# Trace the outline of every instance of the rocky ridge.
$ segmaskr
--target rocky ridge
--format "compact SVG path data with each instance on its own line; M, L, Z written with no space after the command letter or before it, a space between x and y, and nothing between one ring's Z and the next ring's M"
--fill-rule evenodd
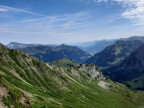
M98 67L93 64L79 64L78 66L80 70L87 72L88 76L92 77L91 78L91 80L96 79L96 80L105 79L105 78L101 71Z

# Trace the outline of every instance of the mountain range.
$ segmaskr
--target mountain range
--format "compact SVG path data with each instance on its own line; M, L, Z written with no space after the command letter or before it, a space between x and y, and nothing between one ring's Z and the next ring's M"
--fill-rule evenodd
M5 46L11 49L20 49L28 47L31 47L42 46L41 44L26 44L14 42L12 42L7 45Z
M58 46L57 47L45 46L29 47L21 49L23 51L32 56L36 57L45 62L52 62L52 61L60 59L65 57L66 58L74 60L75 62L82 63L87 60L90 56L91 55L77 47L73 46L63 45L65 44Z
M7 45L5 46L11 49L22 49L27 47L31 47L44 46L53 46L54 47L59 45L54 44L50 44L46 45L42 44L26 44L14 42L12 42Z
M91 64L95 64L101 68L104 74L104 75L108 76L112 79L114 80L125 84L132 89L139 90L144 90L144 67L144 55L143 57L144 51L144 46L143 37L131 37L133 38L129 38L129 40L125 39L126 40L120 40L118 41L114 44L109 46L102 51L96 54L87 60L85 63ZM137 39L139 40L134 40Z
M88 42L84 42L70 43L65 43L66 45L71 46L75 46L87 52L87 53L91 53L89 54L93 55L99 52L100 52L106 48L107 47L115 43L116 41L121 40L139 40L144 41L144 36L132 36L128 38L113 39L105 40L106 39L102 40L97 40ZM5 46L11 49L20 49L28 47L44 46L48 46L55 47L60 45L54 44L26 44L14 42L12 42L7 45Z
M32 46L32 44L26 45L25 47L21 47L21 44L18 44L18 47L25 52L30 55L36 57L45 62L50 62L63 58L68 58L74 61L79 63L83 63L94 64L100 67L105 75L108 76L114 80L127 84L130 88L135 89L143 89L143 81L144 83L142 72L141 72L143 65L142 67L141 61L139 61L140 63L136 62L137 63L133 66L131 64L131 67L135 67L135 66L140 67L133 70L130 69L128 65L130 64L130 62L126 62L126 60L128 61L133 60L134 63L133 57L134 58L132 55L142 44L143 46L144 37L134 36L135 37L126 38L122 38L118 40L119 41L113 40L110 41L112 42L116 41L115 43L105 48L105 49L91 57L86 51L84 51L77 47L73 46L64 45L56 46L46 46L44 45ZM100 43L98 42L100 41L93 41L92 45L93 44L94 46L94 43ZM103 46L105 46L105 43L103 40L104 43L100 42ZM84 45L90 45L90 43L89 42ZM15 44L15 47L17 47L17 44L13 43L11 44ZM140 57L139 60L143 57ZM110 42L109 40L108 44ZM125 67L123 66L126 65Z
M97 42L93 45L86 47L81 47L83 50L88 52L92 55L96 54L96 53L100 52L108 46L112 45L113 44L118 40L116 39L112 40L114 39L110 40L102 40Z
M97 66L105 68L110 66L113 65L114 65L124 60L125 59L133 52L143 44L143 42L139 40L135 40L129 41L120 40L118 41L114 44L109 46L102 51L96 54L87 60L85 63L92 64L96 64Z
M142 89L144 89L144 44L140 47L127 58L121 63L115 66L113 66L105 70L104 69L105 74L109 76L113 79L117 81L119 81L125 83L130 87L134 89L144 90Z
M104 77L99 68L94 65L90 65L86 64L81 65L70 60L65 58L55 61L51 63L45 63L36 58L30 56L26 54L22 51L15 49L9 49L4 46L0 44L0 98L0 102L1 108L11 107L20 108L48 108L46 107L55 108L83 108L97 108L95 107L102 108L142 108L144 105L144 93L139 91L135 92L130 90L123 84L118 83Z
M144 41L144 36L132 36L127 38L113 39L106 40L106 39L101 40L97 40L89 42L78 43L74 44L69 44L72 45L76 46L82 49L87 52L88 52L92 55L96 54L96 53L100 52L106 48L107 47L113 44L117 41L122 40L128 41L129 40L139 40Z

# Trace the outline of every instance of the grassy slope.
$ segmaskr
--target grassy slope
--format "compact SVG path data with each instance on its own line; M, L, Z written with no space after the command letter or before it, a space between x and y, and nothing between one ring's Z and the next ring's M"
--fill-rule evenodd
M140 92L136 93L133 92L128 90L124 85L116 83L113 83L113 82L109 80L105 81L113 84L112 85L117 87L116 89L108 90L106 90L97 85L98 81L96 80L89 82L89 78L85 72L81 71L75 66L71 68L66 66L67 67L56 66L52 63L51 65L47 64L44 63L35 58L30 57L24 53L20 51L16 50L10 50L1 45L0 50L0 82L4 84L5 86L11 90L13 90L14 89L24 93L28 98L32 107L37 108L49 106L47 107L65 107L82 108L80 107L87 108L137 108L143 105L144 100L143 95L144 97L143 91L141 94Z

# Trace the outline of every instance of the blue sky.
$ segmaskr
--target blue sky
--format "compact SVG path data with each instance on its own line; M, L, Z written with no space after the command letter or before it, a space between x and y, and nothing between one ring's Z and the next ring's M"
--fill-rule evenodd
M8 44L10 42L33 43L49 44L54 43L58 44L63 43L70 43L90 41L105 39L109 39L120 38L124 37L135 36L135 35L140 36L144 35L144 0L0 0L0 42L4 44Z

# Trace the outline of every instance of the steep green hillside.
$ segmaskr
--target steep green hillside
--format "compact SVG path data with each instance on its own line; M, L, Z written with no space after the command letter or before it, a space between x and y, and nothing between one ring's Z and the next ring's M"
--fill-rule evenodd
M139 48L126 59L120 64L109 68L105 70L104 69L105 74L109 76L115 80L123 82L128 84L131 88L136 89L144 89L144 45L143 45Z
M30 47L22 49L20 50L22 50L28 54L32 56L36 57L45 62L52 62L52 61L60 59L65 57L66 58L72 59L73 60L79 63L81 63L88 59L90 56L91 55L82 50L77 47L73 46L62 45L57 47L42 46L34 47Z
M127 89L126 86L116 82L114 82L108 79L106 80L103 76L100 71L96 66L92 65L88 65L84 64L84 65L75 64L74 62L67 59L62 59L58 61L48 64L46 64L35 58L31 57L27 55L23 52L18 50L12 50L8 49L2 45L0 45L0 101L0 108L4 108L4 104L10 107L21 108L27 108L31 107L36 108L90 108L140 108L144 107L144 92L134 92ZM61 64L65 65L62 68ZM98 76L99 80L96 80ZM95 77L92 78L93 74Z
M114 44L108 47L102 51L96 54L85 62L86 63L91 64L95 64L100 67L105 67L103 68L114 65L118 63L119 63L126 58L134 51L143 44L143 42L138 40L134 40L132 41L118 41Z

